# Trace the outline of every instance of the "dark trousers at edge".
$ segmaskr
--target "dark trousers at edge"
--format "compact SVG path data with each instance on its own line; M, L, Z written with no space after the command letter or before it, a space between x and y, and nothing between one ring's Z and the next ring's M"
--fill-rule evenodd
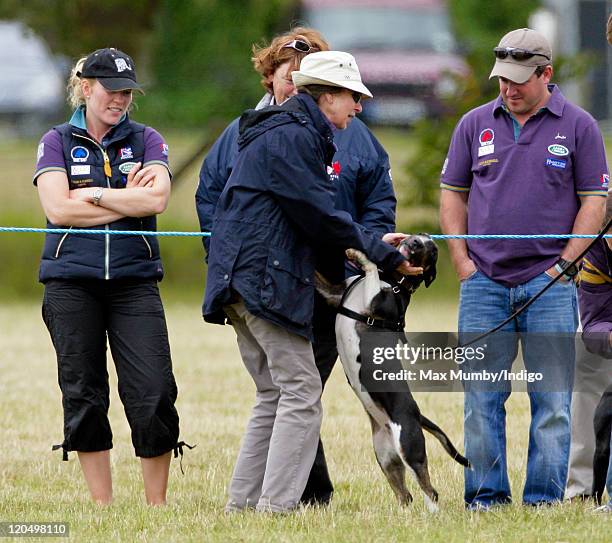
M314 336L313 350L318 371L320 375L323 389L328 379L338 356L335 332L335 321L337 313L334 308L330 307L317 292L315 299L313 320ZM322 505L330 502L334 489L329 474L323 446L320 437L316 455L304 492L300 500L302 504L315 505Z

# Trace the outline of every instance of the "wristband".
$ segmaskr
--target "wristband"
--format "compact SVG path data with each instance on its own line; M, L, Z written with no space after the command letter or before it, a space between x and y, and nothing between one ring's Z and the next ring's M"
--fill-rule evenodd
M574 278L578 273L578 269L575 264L562 258L559 258L555 265L555 269L558 273L563 275L570 280Z

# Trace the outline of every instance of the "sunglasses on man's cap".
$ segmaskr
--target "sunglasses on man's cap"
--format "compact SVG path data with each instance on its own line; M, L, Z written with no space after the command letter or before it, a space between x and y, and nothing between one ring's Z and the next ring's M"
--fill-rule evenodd
M513 59L517 61L524 61L529 59L535 56L541 56L550 61L550 56L540 53L519 48L505 47L495 47L494 50L495 58L503 60L509 56Z

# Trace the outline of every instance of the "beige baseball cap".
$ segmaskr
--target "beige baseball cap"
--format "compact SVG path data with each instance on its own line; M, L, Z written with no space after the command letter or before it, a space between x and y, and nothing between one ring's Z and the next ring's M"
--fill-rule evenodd
M325 85L341 87L358 92L365 96L372 98L372 94L362 82L357 64L353 56L348 53L339 51L323 51L309 54L301 61L300 70L292 72L292 79L295 86L299 87L311 84Z
M494 49L496 61L489 78L499 76L519 84L526 82L534 72L537 67L552 64L552 50L548 40L540 33L527 27L508 32L500 41L498 46Z

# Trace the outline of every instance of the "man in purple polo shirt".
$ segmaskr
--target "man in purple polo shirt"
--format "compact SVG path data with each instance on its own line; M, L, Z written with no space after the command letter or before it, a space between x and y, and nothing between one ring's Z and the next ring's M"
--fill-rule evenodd
M457 125L442 172L440 220L445 234L595 234L601 224L608 173L602 136L592 116L566 100L557 87L549 84L553 73L551 47L542 35L530 29L517 29L505 35L495 49L496 61L490 77L499 78L500 97L467 113ZM501 240L449 240L451 258L461 284L459 316L459 334L483 332L502 322L560 273L565 276L516 319L485 341L487 355L479 368L494 372L509 371L517 354L519 335L526 371L545 375L544 382L527 384L532 413L526 480L522 500L530 506L563 500L570 443L570 407L574 360L574 336L577 326L576 288L572 279L577 270L569 265L589 241L574 239ZM494 383L465 381L465 449L474 469L465 471L465 499L468 509L481 510L512 501L506 461L505 404L511 390L510 380ZM464 373L477 370L476 363L464 367Z

